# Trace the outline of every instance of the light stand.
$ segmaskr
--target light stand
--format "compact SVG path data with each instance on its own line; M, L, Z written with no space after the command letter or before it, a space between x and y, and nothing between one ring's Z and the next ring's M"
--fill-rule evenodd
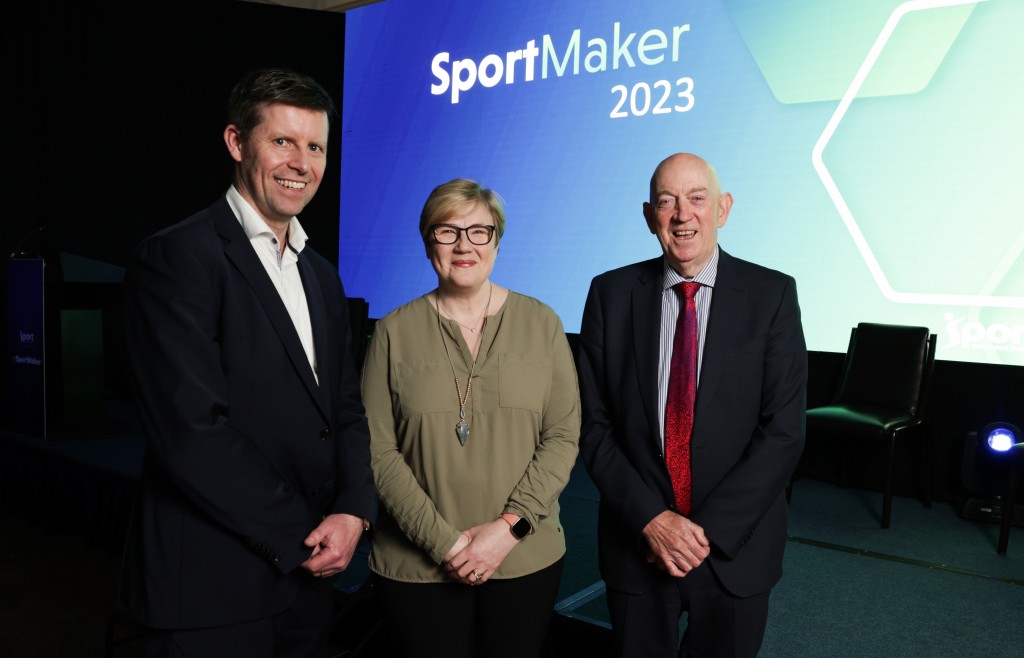
M1021 430L1009 423L997 422L987 425L979 431L969 433L964 448L964 458L962 464L962 476L964 487L970 494L963 505L960 515L968 520L997 522L1001 525L997 554L1006 555L1011 524L1024 527L1024 508L1015 504L1019 470L1024 462L1024 441Z

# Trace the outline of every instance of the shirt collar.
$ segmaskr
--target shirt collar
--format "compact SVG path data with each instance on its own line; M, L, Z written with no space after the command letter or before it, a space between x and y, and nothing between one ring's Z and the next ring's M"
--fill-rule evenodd
M719 247L716 245L712 256L702 270L692 279L687 279L683 277L668 265L667 260L663 260L663 287L666 291L681 282L688 281L694 281L703 285L713 288L716 280L717 272L717 267L719 260Z
M273 236L273 232L252 206L245 200L232 183L226 195L227 202L238 219L243 230L247 237L252 240L258 236L268 234ZM297 217L291 217L287 233L289 246L294 253L298 254L304 248L308 238Z

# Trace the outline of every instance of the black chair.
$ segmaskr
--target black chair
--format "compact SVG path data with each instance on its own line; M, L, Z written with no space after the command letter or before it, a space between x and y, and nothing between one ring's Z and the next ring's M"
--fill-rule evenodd
M932 446L924 426L927 398L935 358L936 336L925 327L867 323L861 323L851 330L850 341L836 393L830 404L807 409L806 436L808 445L826 443L839 457L839 485L845 485L847 463L853 450L862 451L866 443L881 446L885 465L883 491L882 528L889 528L890 524L897 441L908 435L917 435L917 476L923 483L922 501L927 508L932 506L931 480ZM791 497L793 480L803 473L800 467L787 487L787 497Z

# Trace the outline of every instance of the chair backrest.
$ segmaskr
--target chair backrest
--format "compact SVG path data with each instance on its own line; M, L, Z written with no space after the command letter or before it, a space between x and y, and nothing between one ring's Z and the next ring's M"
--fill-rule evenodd
M868 323L859 323L851 332L851 338L835 402L871 405L901 410L914 417L920 417L934 363L936 336L926 327Z
M368 303L364 298L348 297L349 320L351 333L353 356L357 370L361 372L367 347L369 332Z

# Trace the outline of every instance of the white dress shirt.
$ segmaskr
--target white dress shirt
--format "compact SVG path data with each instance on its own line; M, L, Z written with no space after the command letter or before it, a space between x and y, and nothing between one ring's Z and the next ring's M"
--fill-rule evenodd
M682 281L694 281L702 284L695 298L698 328L697 387L698 392L705 340L708 314L716 278L719 251L717 245L713 256L701 271L692 279L685 279L666 264L664 265L660 337L659 380L658 390L659 400L659 417L662 443L664 447L664 428L666 404L675 330L680 310L680 297L673 287Z
M292 217L287 232L288 244L282 255L279 241L274 233L260 216L232 185L227 192L227 201L234 212L279 294L291 318L307 356L315 378L317 373L312 331L307 301L298 267L298 255L306 245L307 235L296 217Z

